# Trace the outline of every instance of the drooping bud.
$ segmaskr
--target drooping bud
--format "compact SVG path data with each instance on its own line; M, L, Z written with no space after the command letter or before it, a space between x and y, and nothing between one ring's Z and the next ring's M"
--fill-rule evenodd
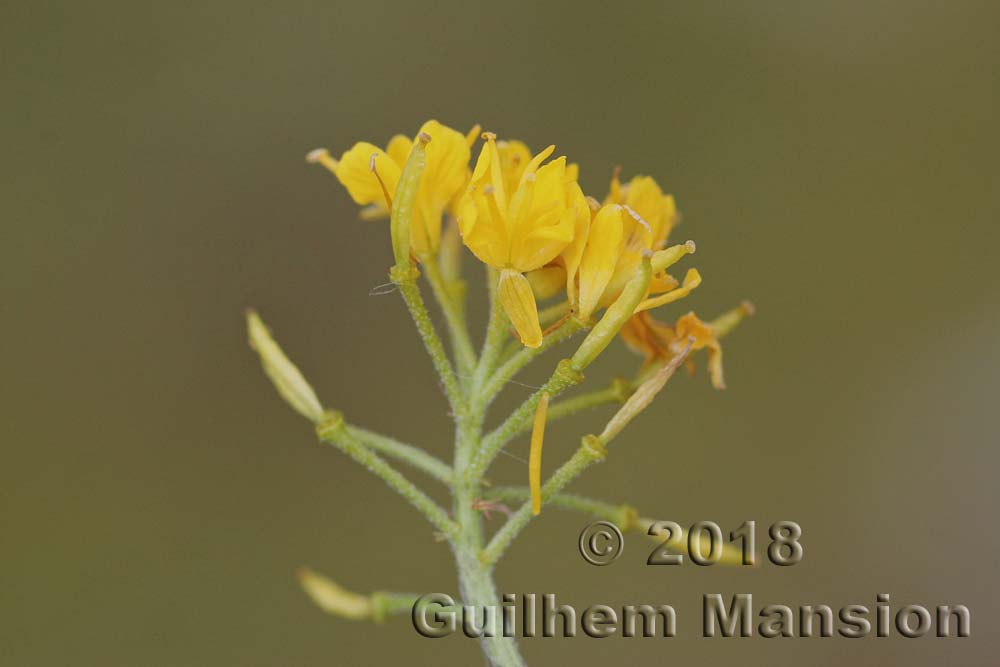
M250 310L246 313L248 330L249 344L259 355L265 372L283 399L296 411L314 423L319 422L323 416L323 409L313 389L296 366L287 357L272 337L269 330L255 311Z
M331 580L306 567L301 567L298 572L298 578L301 586L314 603L325 612L336 616L353 620L363 620L372 618L374 613L374 607L370 597L346 590Z

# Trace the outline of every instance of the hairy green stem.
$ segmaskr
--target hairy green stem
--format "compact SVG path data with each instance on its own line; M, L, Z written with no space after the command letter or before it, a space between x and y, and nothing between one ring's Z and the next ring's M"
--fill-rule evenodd
M490 300L490 312L486 335L472 385L472 391L478 395L483 395L482 387L493 371L499 357L503 350L503 342L506 336L507 317L496 294L499 277L498 270L488 266L487 275Z
M548 498L547 505L566 510L582 513L601 519L611 521L624 530L631 528L631 524L636 521L636 510L627 504L615 504L590 498L576 494L556 493ZM497 487L487 491L486 496L489 500L514 501L530 501L530 491L528 487Z
M559 492L591 465L602 460L607 455L604 447L596 437L588 436L571 458L558 468L542 487L541 494L543 503ZM532 519L532 502L528 501L512 514L505 524L497 532L483 551L481 559L490 566L495 564L514 540Z
M469 464L470 458L480 443L481 425L470 420L464 420L459 423L456 436L456 451L454 464L453 511L459 530L451 541L458 571L461 596L465 604L477 609L499 605L499 597L492 578L492 569L484 564L479 558L482 547L482 519L474 504L480 495L480 480L462 474ZM525 663L521 657L515 639L508 637L499 636L481 639L481 645L488 660L496 667L522 667Z
M571 416L592 408L615 403L623 403L633 391L633 385L626 380L619 378L608 388L585 393L564 400L551 403L548 408L547 415L547 423ZM530 430L531 422L524 422L520 428L510 435L510 439L517 437Z
M455 301L454 294L446 284L437 261L435 257L421 258L421 264L436 299L445 317L456 358L459 373L466 378L472 374L477 362L476 357L463 316L461 306Z
M446 485L451 486L453 474L450 466L422 449L360 427L347 424L348 432L364 445L383 454L404 462Z
M347 428L343 418L338 412L329 411L317 425L316 430L318 437L323 441L332 444L386 482L389 486L408 501L436 528L446 536L453 537L458 533L459 526L449 518L444 509L387 462L359 441Z
M489 400L501 391L508 382L520 371L540 355L584 328L584 324L575 318L570 318L543 338L542 344L537 348L523 347L517 352L498 369L486 385L482 392L486 400Z
M398 286L434 366L441 380L452 411L459 419L466 413L466 405L454 370L427 310L420 291L415 282L417 271L410 265L401 267L397 265L390 272L390 278Z
M485 472L507 442L517 433L521 432L533 417L536 408L543 395L547 394L550 398L556 396L569 387L582 381L583 377L582 373L568 358L559 362L555 371L546 383L525 401L499 426L483 438L478 453L464 475L478 478Z

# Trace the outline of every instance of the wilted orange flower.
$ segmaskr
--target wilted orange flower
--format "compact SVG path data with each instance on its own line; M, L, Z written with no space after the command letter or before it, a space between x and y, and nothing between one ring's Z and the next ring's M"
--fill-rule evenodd
M645 356L647 364L671 359L684 350L690 340L692 351L708 349L708 366L712 383L716 389L725 389L722 361L722 350L719 339L730 332L743 319L755 311L751 302L743 302L739 307L728 312L710 323L706 323L690 312L679 318L673 326L654 319L649 312L641 312L633 316L621 330L621 337L631 349ZM693 365L688 360L689 370L693 371Z

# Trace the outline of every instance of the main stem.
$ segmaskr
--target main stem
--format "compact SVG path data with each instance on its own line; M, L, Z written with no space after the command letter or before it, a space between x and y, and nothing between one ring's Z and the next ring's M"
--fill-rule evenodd
M495 619L499 619L499 597L492 577L492 567L485 564L481 559L483 544L482 522L480 512L474 508L474 503L481 497L481 481L479 477L467 475L472 456L478 448L482 435L483 409L478 407L458 423L453 476L454 518L460 528L452 541L458 573L460 592L463 604L472 606L476 611L477 625L483 622L482 610L490 606L497 608ZM488 637L481 638L482 649L493 667L522 667L526 664L520 654L516 641L511 637L496 636ZM468 405L481 406L482 402L478 396L471 396ZM503 634L496 630L495 635Z

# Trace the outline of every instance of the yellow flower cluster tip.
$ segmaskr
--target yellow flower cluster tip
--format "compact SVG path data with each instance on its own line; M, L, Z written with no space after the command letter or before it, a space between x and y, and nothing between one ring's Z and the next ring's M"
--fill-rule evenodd
M628 343L651 360L677 353L677 341L694 337L693 349L707 349L713 385L722 388L721 349L712 329L691 313L671 327L658 323L646 312L686 297L702 283L701 274L691 267L679 281L666 270L696 249L693 241L671 246L666 241L680 219L674 199L650 176L637 176L622 184L617 168L603 201L585 195L578 182L578 167L563 156L553 157L554 145L533 154L521 141L503 141L490 131L479 135L479 126L464 134L430 119L417 132L430 137L410 228L410 249L417 262L434 258L440 251L443 216L453 216L465 245L480 261L498 271L497 297L523 345L539 348L544 338L537 301L565 296L566 314L589 326L598 312L614 303L651 254L652 276L645 294L622 333ZM363 209L362 216L370 219L388 215L403 166L415 141L398 134L383 148L361 141L335 159L324 149L315 150L306 158L329 168ZM471 170L472 147L480 135L484 142Z

